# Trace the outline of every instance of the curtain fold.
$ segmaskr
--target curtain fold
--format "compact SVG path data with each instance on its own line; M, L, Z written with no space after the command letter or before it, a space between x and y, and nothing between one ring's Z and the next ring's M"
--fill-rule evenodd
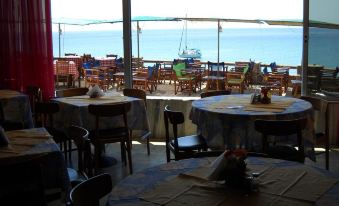
M0 37L1 41L0 46L0 89L10 89L25 92L27 85L39 86L42 90L44 100L47 100L54 96L53 54L52 43L51 0L6 0L0 2Z

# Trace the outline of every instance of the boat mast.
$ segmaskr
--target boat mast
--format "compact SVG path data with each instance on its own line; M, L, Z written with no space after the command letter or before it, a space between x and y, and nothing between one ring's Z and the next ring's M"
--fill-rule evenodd
M187 50L187 15L186 13L185 27L185 50Z

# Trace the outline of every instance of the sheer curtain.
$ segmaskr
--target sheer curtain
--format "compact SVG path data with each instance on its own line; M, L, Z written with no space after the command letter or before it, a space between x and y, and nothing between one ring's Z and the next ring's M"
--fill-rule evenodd
M27 85L32 85L39 86L42 90L44 99L46 100L54 96L53 54L52 45L51 10L51 4L50 0L0 0L0 63L0 89L10 89L25 92Z

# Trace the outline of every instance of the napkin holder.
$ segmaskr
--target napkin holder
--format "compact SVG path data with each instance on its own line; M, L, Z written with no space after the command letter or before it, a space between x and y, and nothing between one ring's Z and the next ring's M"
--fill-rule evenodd
M6 135L4 130L0 125L0 147L5 146L7 146L9 143L8 137Z

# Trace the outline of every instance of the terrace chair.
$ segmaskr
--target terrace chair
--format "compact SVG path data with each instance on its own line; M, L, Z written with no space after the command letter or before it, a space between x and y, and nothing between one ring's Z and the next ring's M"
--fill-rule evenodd
M58 98L62 97L66 97L77 96L86 95L89 90L87 87L82 87L84 88L72 88L60 90L56 90L56 97Z
M289 160L290 161L295 161L303 163L304 161L304 147L302 139L302 131L306 126L306 119L284 120L255 120L255 130L262 133L262 152L273 158ZM290 145L278 143L274 140L270 141L269 137L273 136L274 139L280 136L288 136L291 135L297 135L297 144L298 150L294 148L294 145Z
M89 104L88 109L89 113L95 116L95 127L94 131L91 131L91 135L90 139L95 148L94 157L95 172L98 172L98 168L100 167L100 163L102 150L104 145L110 143L115 143L119 142L121 147L121 157L123 162L125 162L125 166L127 164L126 159L126 150L127 152L130 174L133 174L132 160L130 142L130 135L128 126L127 121L127 113L131 107L131 102L123 102L125 103L107 104L99 104L101 105ZM115 119L110 128L105 129L101 129L102 127L100 123L100 118L109 118L107 117L115 118L119 119ZM121 127L115 127L120 118Z
M109 58L115 58L115 60L118 56L119 55L113 54L106 54L106 57Z
M246 86L246 78L248 71L248 66L245 66L242 72L227 72L226 77L226 86L227 88L231 88L233 91L233 88L237 88L241 94L243 94Z
M127 88L123 89L123 95L126 96L137 98L144 100L145 106L146 107L147 107L146 100L146 95L145 91L137 89L134 89ZM146 133L148 134L141 136L146 139L147 147L147 154L150 155L150 142L149 140L151 133ZM132 140L132 130L130 130L131 142Z
M65 53L65 56L77 56L77 54L75 53Z
M206 88L206 90L223 90L225 83L225 79L227 71L227 67L224 62L218 62L220 63L214 62L212 62L208 61L208 68L207 75L202 78L205 81L207 81Z
M112 180L110 175L106 173L105 173L98 175L91 178L79 184L74 188L71 190L70 195L70 199L72 203L73 206L99 206L99 200L106 195L111 192L112 188Z
M266 87L268 87L273 91L277 91L279 96L282 96L283 91L287 91L287 87L285 83L287 78L285 74L276 74L278 73L273 74L269 73L264 76L264 80ZM284 86L284 90L283 88Z
M178 64L173 64L173 69L174 73L173 76L174 84L175 96L178 92L179 91L188 91L189 93L190 96L192 92L195 92L196 86L195 75L194 77L191 73L187 73L185 72L186 64L184 63L176 63Z
M162 68L160 68L160 75L159 82L162 83L162 81L165 85L165 81L168 80L169 80L169 84L171 84L173 76L173 71L172 64L170 64L164 63Z
M153 66L148 66L146 72L142 70L137 70L137 75L133 76L133 88L139 89L137 88L139 88L145 91L149 91L151 94L153 91L153 87L155 91L157 87L157 79L158 69L159 65L157 64Z
M164 111L164 120L166 136L166 152L167 162L171 162L170 152L174 153L174 160L176 161L182 159L189 158L193 157L196 152L201 151L207 151L207 145L205 139L200 135L194 135L178 137L178 125L183 124L185 120L182 112L178 111L174 111L170 110L169 106L166 104ZM173 125L172 126L173 132L173 137L170 137L169 124Z
M59 86L59 82L63 83L64 86L67 85L67 87L71 87L71 85L74 85L73 82L72 76L69 73L69 68L70 66L69 61L59 60L57 60L56 63L55 81L55 87L58 88Z
M329 123L328 125L329 118L329 114L328 109L329 105L326 101L316 97L306 96L301 96L300 99L307 101L312 104L313 110L317 112L322 115L322 116L325 120L325 127L324 131L316 133L316 145L319 146L324 146L325 148L325 164L327 171L329 168L329 152L330 148L329 143ZM322 152L316 152L316 155L324 153Z

